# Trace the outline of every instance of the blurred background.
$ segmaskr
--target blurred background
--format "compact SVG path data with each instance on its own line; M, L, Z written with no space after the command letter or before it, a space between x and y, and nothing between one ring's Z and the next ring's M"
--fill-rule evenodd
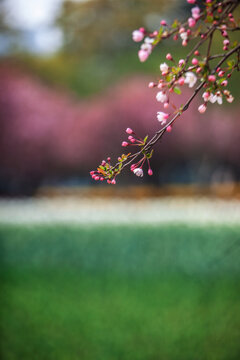
M240 168L239 75L231 79L229 89L235 98L234 104L212 105L203 116L196 111L201 99L195 99L190 108L156 147L152 161L153 175L138 179L127 169L119 178L116 186L97 183L88 175L108 155L115 161L122 150L121 142L126 139L125 129L131 126L140 136L151 135L159 128L155 113L161 109L155 98L156 90L147 88L149 82L159 78L159 65L169 50L177 60L185 56L186 51L176 42L163 43L155 50L146 63L140 63L137 56L139 46L130 39L132 31L142 26L150 30L157 29L163 17L167 22L187 17L191 7L185 0L29 0L0 0L0 255L1 263L0 316L1 330L0 351L2 359L169 359L214 359L239 359L240 311L239 266L240 230ZM187 88L185 94L177 97L176 104L181 104L190 93ZM221 50L221 39L216 38L215 51Z

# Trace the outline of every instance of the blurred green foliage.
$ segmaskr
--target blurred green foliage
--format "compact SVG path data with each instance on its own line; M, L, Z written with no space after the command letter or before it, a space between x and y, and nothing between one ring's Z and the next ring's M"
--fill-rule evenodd
M26 359L67 359L106 360L119 359L123 360L142 359L191 360L238 359L240 351L239 339L240 319L239 305L240 295L239 289L240 269L239 257L240 235L240 227L216 226L194 227L179 225L165 225L160 227L156 226L111 226L91 227L66 226L20 227L0 226L1 248L1 281L2 285L0 298L1 324L1 356L3 360Z

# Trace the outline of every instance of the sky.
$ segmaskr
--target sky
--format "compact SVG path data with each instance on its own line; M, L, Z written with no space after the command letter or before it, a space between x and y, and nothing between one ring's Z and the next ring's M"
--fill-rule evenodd
M56 15L63 1L64 0L5 0L5 4L8 14L8 22L15 27L32 34L33 48L35 52L44 53L50 53L56 51L61 45L62 35L60 30L53 26L53 22ZM74 1L85 1L83 0L71 0Z

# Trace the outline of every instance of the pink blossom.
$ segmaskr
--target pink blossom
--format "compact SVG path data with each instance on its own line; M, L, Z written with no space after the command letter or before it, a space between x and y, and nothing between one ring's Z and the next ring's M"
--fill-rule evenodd
M157 117L158 121L162 124L160 125L164 125L165 124L167 119L168 119L169 115L169 114L162 112L157 112Z
M182 32L181 31L180 36L183 41L186 41L188 39L188 35L187 32Z
M140 168L135 168L133 171L134 174L139 177L143 177L143 170Z
M201 104L198 108L198 110L201 114L205 112L207 108L205 104Z
M114 178L111 182L111 184L115 184L114 185L116 184L116 180Z
M189 27L194 27L196 24L196 20L193 18L191 17L188 19L188 23Z
M197 81L197 76L192 72L187 72L186 74L185 83L189 85L190 88L192 88L195 84Z
M200 14L200 8L197 6L191 9L192 15L192 17L197 20L199 18Z
M223 70L220 70L218 74L219 77L223 77L225 73Z
M123 141L122 144L123 147L125 147L129 145L126 141Z
M148 171L148 175L151 176L153 175L153 172L151 168L149 168Z
M204 92L202 96L205 102L209 100L210 94L209 92Z
M167 73L169 68L167 64L166 63L162 63L161 65L160 63L160 69L162 73L162 74L166 74Z
M142 50L142 49L138 51L138 55L140 62L145 62L149 56L149 52L145 50Z
M138 30L134 30L132 33L132 37L133 41L138 42L142 41L144 37L144 33L143 32Z
M172 126L170 125L168 126L167 126L166 130L167 132L171 132L172 130Z
M158 101L163 103L167 101L167 96L164 92L160 91L159 91L156 96L157 101Z
M228 39L224 39L226 40L223 40L223 44L226 46L228 46L230 42Z
M226 101L227 99L227 102L232 103L234 99L234 98L231 94L227 97Z

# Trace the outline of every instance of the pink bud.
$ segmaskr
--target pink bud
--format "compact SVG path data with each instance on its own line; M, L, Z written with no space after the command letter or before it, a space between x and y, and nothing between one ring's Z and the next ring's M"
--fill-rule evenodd
M100 179L99 176L95 176L94 180L97 181Z
M178 84L182 86L183 84L184 86L185 81L184 77L181 77L180 79L179 77Z
M192 60L192 64L195 65L197 65L199 63L198 59L194 58Z
M220 70L218 74L219 77L223 77L225 73L223 70Z
M195 56L199 56L199 54L200 54L198 50L197 49L194 53Z
M161 20L160 24L163 26L166 26L167 24L165 20Z
M228 82L229 81L225 80L220 84L223 86L227 86Z
M127 134L133 134L134 133L132 129L131 128L127 128L126 131Z
M132 32L132 37L133 41L138 42L142 41L144 37L143 31L142 33L140 30L136 30Z
M151 168L149 168L148 171L148 175L151 176L153 175L153 172Z
M223 38L224 37L228 37L228 35L227 31L224 30L222 33Z
M179 62L179 66L183 66L185 64L185 60L184 59L180 59Z
M107 181L108 184L111 184L111 180L109 178Z
M205 112L207 108L205 104L201 104L198 108L198 110L201 114Z
M110 162L111 160L110 156L109 158L108 156L107 161Z
M101 165L104 166L106 165L106 161L104 160L102 160Z
M154 31L152 34L154 37L158 35L158 31Z
M201 66L200 68L199 66L196 70L196 73L200 73L202 70Z
M150 82L148 85L149 88L151 88L155 87L155 83L154 82Z
M100 181L103 181L105 179L102 177L100 177Z
M116 184L116 180L114 178L111 182L111 184L115 185Z
M165 109L169 107L169 103L167 102L165 102L163 106L164 108Z
M142 32L145 33L145 29L146 28L143 27L139 28L140 29L138 30Z
M208 81L213 82L217 81L216 80L216 79L215 75L209 75L208 77Z
M182 43L182 46L187 46L187 41L185 39Z
M132 137L134 136L129 136L128 139L130 141L133 143L135 142L135 138Z
M223 48L224 51L228 50L228 48L229 47L225 46Z
M176 33L173 37L174 42L175 41L178 40L178 35Z
M145 50L140 50L138 51L138 55L140 62L142 62L146 61L149 55L149 52Z
M230 42L228 39L224 39L226 40L223 40L223 44L226 46L228 46Z
M186 1L190 4L195 4L196 0L188 0Z
M167 132L171 132L172 131L172 127L169 125L166 129Z
M166 56L166 59L169 60L173 60L172 56L169 52Z
M125 147L129 145L126 141L123 141L122 144L123 147Z
M188 20L188 23L189 27L194 27L196 24L196 20L190 17Z
M90 171L90 174L91 176L94 175L95 172L94 171Z
M184 32L185 32L185 28L183 27L182 26L179 30L179 34L180 34Z

